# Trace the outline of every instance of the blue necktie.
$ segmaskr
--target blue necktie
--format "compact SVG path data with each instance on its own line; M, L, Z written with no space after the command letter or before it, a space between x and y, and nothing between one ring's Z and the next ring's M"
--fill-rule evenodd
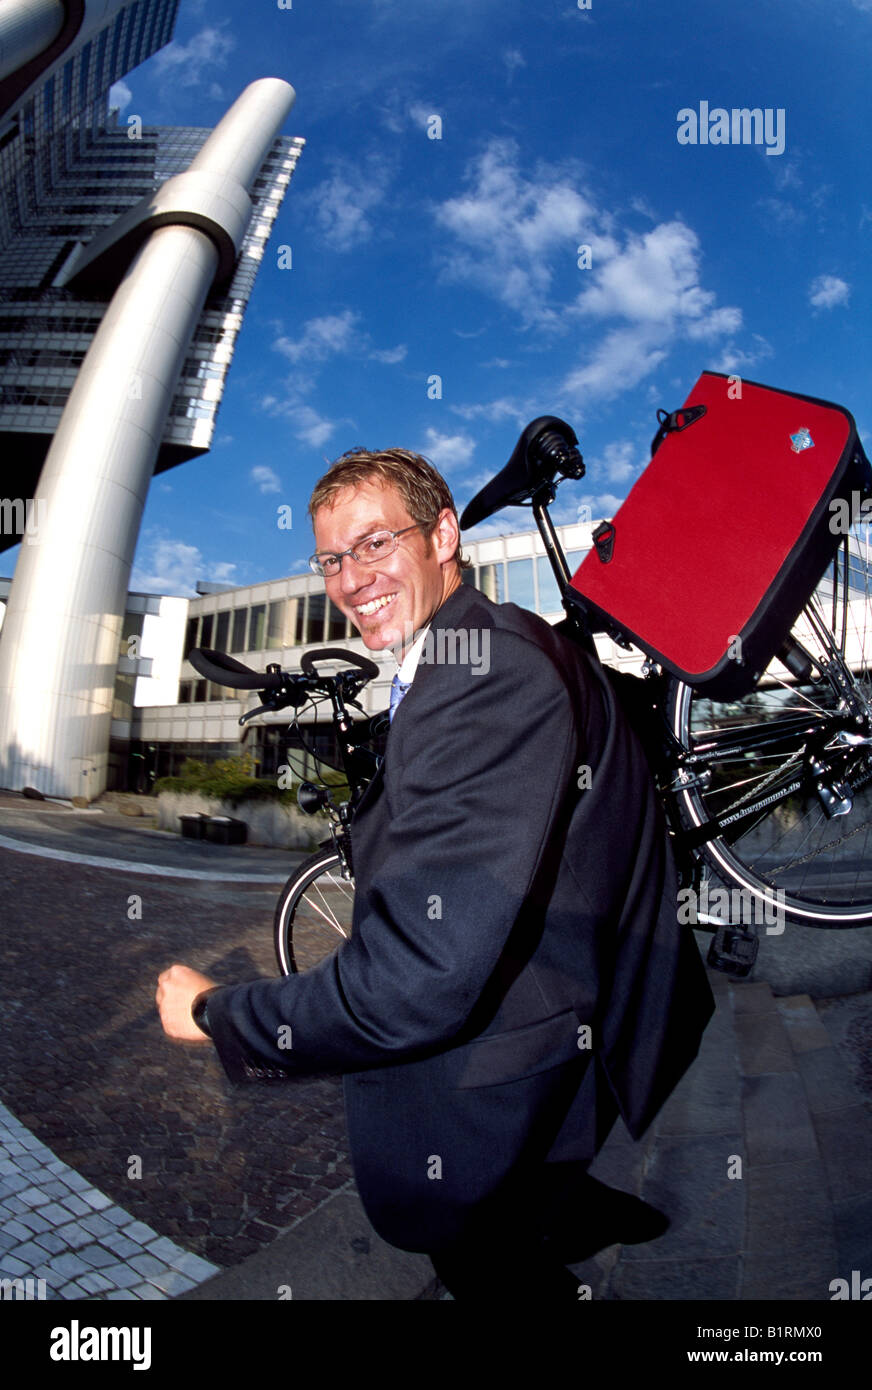
M410 688L412 682L405 682L401 681L398 674L392 678L390 697L389 712L389 719L392 723L395 712L401 701Z

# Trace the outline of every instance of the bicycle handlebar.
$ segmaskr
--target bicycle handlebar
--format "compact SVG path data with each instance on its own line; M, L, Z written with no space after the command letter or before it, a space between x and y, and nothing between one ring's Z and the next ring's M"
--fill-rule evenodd
M285 683L285 677L279 672L259 673L239 662L229 655L210 649L195 649L189 652L187 659L199 674L214 683L233 688L253 690L281 690Z
M318 678L318 673L314 666L314 662L328 660L341 660L358 667L367 680L373 679L379 675L380 669L378 665L369 659L348 650L335 648L326 648L313 650L303 653L300 659L300 668L308 678Z

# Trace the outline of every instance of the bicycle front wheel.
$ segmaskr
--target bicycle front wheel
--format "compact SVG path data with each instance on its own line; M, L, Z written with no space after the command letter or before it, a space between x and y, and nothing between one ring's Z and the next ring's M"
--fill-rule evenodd
M872 550L868 539L852 536L839 552L792 630L813 662L812 670L797 678L774 660L752 692L739 701L716 702L677 682L669 706L672 731L685 749L701 756L686 790L678 790L679 814L690 831L717 819L725 833L704 845L701 852L720 879L746 893L764 909L752 921L772 921L771 912L793 922L821 927L851 927L872 924ZM816 776L811 770L813 757L828 770Z
M332 953L351 933L354 887L353 882L343 876L340 857L336 850L323 850L304 862L288 880L279 899L274 920L274 942L279 969L285 975L311 969Z

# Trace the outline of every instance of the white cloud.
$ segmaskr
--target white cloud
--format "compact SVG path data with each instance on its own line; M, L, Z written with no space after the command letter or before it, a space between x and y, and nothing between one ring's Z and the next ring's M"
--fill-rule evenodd
M497 138L469 166L464 191L435 209L436 222L453 238L440 257L444 277L471 283L517 314L522 327L561 332L577 329L578 319L601 321L603 330L584 361L565 375L563 392L577 409L581 395L614 396L638 383L661 363L677 341L713 340L736 333L743 324L739 307L716 304L716 293L703 287L700 277L701 248L695 232L679 218L655 226L643 234L618 229L616 217L598 206L574 166L538 166L530 171L522 169L517 144ZM577 267L577 248L584 243L591 248L591 268ZM571 283L571 299L559 291ZM470 419L476 407L466 407Z
M507 75L510 82L518 69L528 66L521 51L516 48L504 50L502 55L502 59L507 71Z
M605 399L615 396L636 385L654 370L666 358L668 333L659 331L657 325L649 325L645 328L635 325L630 328L612 329L599 344L585 363L569 372L562 383L561 393L570 400L577 410L595 398Z
M329 420L322 416L312 407L303 403L291 387L288 395L283 401L274 396L267 396L261 401L261 406L270 416L285 418L290 421L294 429L295 437L314 448L320 448L330 437L337 427L337 423Z
M714 308L715 295L699 285L699 241L693 230L679 220L658 226L641 236L629 235L624 249L607 256L577 300L577 307L582 314L600 318L615 317L638 323L683 324L691 337L711 336L736 330L741 324L741 311L736 307Z
M638 472L637 452L636 447L630 441L610 442L604 449L602 467L609 481L615 483L622 483L627 481ZM597 474L601 471L596 467Z
M132 92L128 85L122 80L118 80L110 89L108 96L108 103L110 108L117 107L119 112L123 112L132 100Z
M344 310L341 314L325 315L309 320L304 324L301 336L296 341L282 335L273 343L274 348L295 363L303 360L307 362L321 362L335 354L349 351L354 343L360 315L350 310Z
M753 347L749 349L740 349L731 344L727 345L719 359L714 362L713 370L729 373L747 374L748 370L754 368L759 361L773 356L773 347L762 335L754 334L752 337Z
M264 465L259 465L252 468L250 476L258 486L261 493L278 493L282 490L280 479L274 470Z
M183 541L159 537L149 538L142 548L144 552L131 576L130 588L137 591L166 593L192 597L196 594L196 580L205 580L218 583L233 583L237 566L230 562L206 562L198 548Z
M498 423L504 420L525 421L530 418L530 411L525 404L504 397L490 402L451 407L452 412L467 420L484 419L491 423Z
M408 350L406 345L400 345L391 349L378 349L371 351L369 355L370 359L389 365L393 365L405 360Z
M815 278L810 285L809 294L809 301L813 307L829 309L841 304L847 304L850 296L850 287L843 279L830 275L824 274Z
M425 433L425 445L420 452L429 459L440 472L446 472L457 466L470 463L476 446L474 440L468 435L462 432L452 435L444 434L429 426Z
M206 25L185 44L174 41L157 52L153 60L158 77L170 76L175 81L183 81L186 86L197 86L211 80L211 69L225 67L228 57L235 47L235 39L221 27ZM218 96L222 95L219 87Z
M513 141L495 139L473 163L467 174L467 190L436 208L436 221L454 237L457 246L442 255L442 271L448 279L472 282L518 313L526 324L556 323L555 310L547 303L552 291L552 258L558 254L574 265L575 247L596 214L590 202L573 187L569 172L544 168L530 176L520 171L518 148Z
M371 238L375 230L376 220L373 215L386 196L390 180L389 165L379 156L371 156L354 163L344 160L335 162L333 172L310 192L299 197L298 204L313 216L326 244L342 252L354 249ZM389 219L385 218L378 222L383 235L389 226Z

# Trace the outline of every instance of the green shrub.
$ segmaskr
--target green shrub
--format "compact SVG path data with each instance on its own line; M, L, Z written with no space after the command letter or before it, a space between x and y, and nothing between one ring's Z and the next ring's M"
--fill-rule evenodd
M221 759L209 764L193 759L186 759L177 775L158 779L154 785L154 792L198 793L236 805L246 801L277 800L282 804L297 806L297 781L289 788L280 788L275 778L257 778L252 775L254 764L251 754L244 754L237 757ZM333 789L334 799L341 801L348 798L348 787L343 774L326 769L321 780Z

